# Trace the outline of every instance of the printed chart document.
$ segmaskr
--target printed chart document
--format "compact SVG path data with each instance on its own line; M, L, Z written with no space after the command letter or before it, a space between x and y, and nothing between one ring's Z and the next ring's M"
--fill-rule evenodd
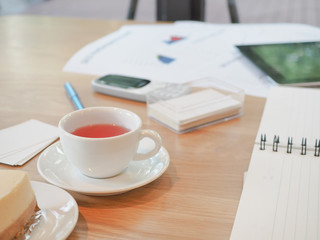
M273 87L270 91L258 132L238 209L231 236L231 240L244 239L248 240L281 239L320 239L320 159L319 155L320 143L320 90L316 89L281 87Z
M306 41L315 41L320 40L320 28L299 24L216 24L188 21L178 21L173 24L126 25L116 31L85 46L72 56L64 67L64 71L101 76L108 74L116 74L142 78L146 78L152 81L165 82L182 84L191 81L207 77L213 77L245 90L246 94L263 97L267 95L269 88L274 84L269 78L242 55L235 45Z

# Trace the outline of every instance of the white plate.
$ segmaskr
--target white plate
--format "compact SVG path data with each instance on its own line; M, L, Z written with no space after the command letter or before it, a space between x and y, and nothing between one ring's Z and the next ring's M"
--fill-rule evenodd
M55 186L45 183L34 181L30 181L36 197L38 206L41 210L41 214L40 221L36 226L32 232L30 236L30 240L35 239L47 240L56 239L66 239L70 234L73 230L77 222L78 218L78 206L76 202L72 196L64 190Z
M60 142L57 142L45 150L39 157L37 165L40 175L49 182L65 189L88 195L103 196L123 193L128 191L145 185L153 181L162 175L166 170L169 165L170 160L169 155L166 149L162 147L156 155L146 160L138 161L132 161L124 171L115 177L102 179L91 178L82 174L69 163L64 154ZM147 146L142 146L138 149L142 149Z

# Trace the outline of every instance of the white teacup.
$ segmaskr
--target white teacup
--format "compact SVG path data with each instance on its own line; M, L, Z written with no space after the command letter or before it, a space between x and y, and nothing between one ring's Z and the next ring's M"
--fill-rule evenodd
M72 112L64 116L59 123L59 133L62 146L67 159L79 170L85 175L94 178L105 178L114 176L120 173L129 165L130 161L147 159L155 155L161 147L161 138L158 133L152 130L141 130L142 123L140 118L134 113L124 109L112 107L92 107ZM72 133L79 128L97 124L110 124L125 127L129 131L117 136L100 138L76 136ZM154 147L150 152L142 154L137 152L139 141L146 137L150 138L155 142Z

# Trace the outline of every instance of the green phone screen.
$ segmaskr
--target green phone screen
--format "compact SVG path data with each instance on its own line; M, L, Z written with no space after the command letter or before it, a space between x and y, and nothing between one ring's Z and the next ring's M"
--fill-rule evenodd
M140 88L150 83L150 81L145 79L138 78L132 77L123 76L119 75L107 75L98 79L97 81L100 83L115 87L124 88L124 89L131 88Z

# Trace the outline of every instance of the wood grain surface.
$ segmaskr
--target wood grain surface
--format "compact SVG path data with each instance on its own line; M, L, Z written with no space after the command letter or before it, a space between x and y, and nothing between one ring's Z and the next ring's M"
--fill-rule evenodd
M88 196L70 192L79 205L79 220L74 230L68 239L229 239L242 190L243 174L247 170L255 138L259 124L265 99L246 96L245 102L244 115L239 118L184 134L177 134L148 118L145 103L116 98L95 93L91 88L90 83L96 76L84 75L62 71L63 67L72 55L85 45L116 30L124 24L134 24L129 22L32 16L2 16L0 22L0 129L14 125L30 119L36 119L56 126L60 118L74 109L66 94L63 84L68 81L75 87L85 107L98 106L114 106L128 109L138 114L143 119L143 128L150 128L159 132L163 139L163 145L169 152L171 161L168 169L160 178L147 185L123 194L103 197ZM36 170L38 155L21 167L11 167L0 164L0 169L22 169L29 172L31 180L46 182Z

